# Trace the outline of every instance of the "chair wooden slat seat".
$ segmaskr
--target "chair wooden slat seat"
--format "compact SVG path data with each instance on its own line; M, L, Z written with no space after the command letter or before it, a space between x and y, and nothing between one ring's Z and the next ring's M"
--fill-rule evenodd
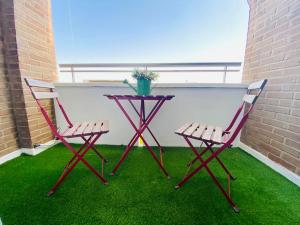
M203 141L204 140L208 140L210 141L212 137L214 131L214 127L212 126L207 126L207 127L202 136Z
M199 126L199 124L194 122L191 126L184 131L183 134L187 136L192 136L192 135Z
M177 134L181 134L193 124L191 123L187 123L185 124L176 131L174 132Z
M206 129L207 125L204 124L200 124L200 125L195 132L194 132L192 137L197 138L195 139L200 139L201 138L203 134Z
M109 132L109 124L108 120L104 120L103 122L102 120L101 131L103 133Z
M95 122L89 122L89 123L86 128L85 131L85 133L90 134L93 132L93 129L95 125Z
M199 140L203 140L208 142L212 142L218 144L224 143L223 133L223 129L220 127L216 127L199 123L194 122L192 123L188 123L183 126L174 133L191 138Z
M108 126L108 121L104 120L106 121L100 121L96 123L95 124L93 131L94 135L96 133L104 133L108 132L108 128L109 124Z
M82 122L78 128L74 133L73 135L75 136L79 135L77 136L84 135L85 135L85 132L84 132L87 127L89 123L90 122Z
M62 131L62 136L69 137L67 136L72 136L79 127L80 126L80 122L75 122L77 123L74 123L72 127L67 128L63 133Z
M92 134L108 133L109 129L108 121L98 121L96 122L79 122L75 123L72 127L66 129L62 134L63 136L67 138L84 136L88 136Z
M212 142L217 143L223 143L223 137L222 139L223 133L223 129L220 127L216 127L215 126L214 131L212 138L211 137Z

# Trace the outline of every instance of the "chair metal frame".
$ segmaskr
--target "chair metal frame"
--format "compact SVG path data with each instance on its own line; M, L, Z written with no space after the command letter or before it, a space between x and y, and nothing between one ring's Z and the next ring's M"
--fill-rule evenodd
M182 186L192 177L204 168L230 204L233 208L236 213L240 211L236 204L233 201L230 191L230 180L234 180L236 179L229 171L225 165L221 160L219 156L224 150L232 146L233 142L245 124L254 105L266 84L268 80L262 80L253 83L249 85L247 93L244 97L242 103L238 109L230 123L226 129L222 133L222 137L223 141L218 141L208 140L201 137L197 138L191 134L187 135L184 132L193 126L193 124L187 123L191 125L185 125L175 132L178 135L182 136L196 156L196 157L187 164L188 168L188 171L184 177L175 187L175 189L179 189ZM228 190L226 191L214 174L208 166L209 163L216 158L218 163L226 173L228 178ZM200 150L203 143L207 146L200 152L194 147L190 140L191 139L195 139L201 141ZM200 165L190 172L191 167L196 161L200 161ZM203 155L210 150L211 155L207 158L203 160ZM244 114L238 123L237 121L243 110ZM220 145L216 150L212 150L214 145ZM237 123L236 127L232 132L232 129ZM251 94L251 93L256 90L256 94ZM194 133L197 129L196 126Z
M107 160L103 156L94 146L96 142L103 134L108 133L108 126L107 122L97 123L94 124L97 129L93 130L89 133L83 133L83 129L81 133L77 132L80 125L76 128L69 118L66 112L58 98L58 94L55 90L55 86L51 83L46 82L27 78L24 79L29 88L31 93L39 108L49 127L55 138L61 141L74 155L69 161L64 168L62 173L56 183L53 187L48 194L48 196L52 195L60 185L63 181L80 161L105 185L109 183L104 177L104 164ZM61 133L59 133L41 101L45 99L53 99L57 103L60 110L68 126L67 130ZM93 167L90 164L84 157L90 149L94 151L101 161L102 175ZM79 136L84 142L77 151L65 138L74 138ZM34 90L34 88L51 90L50 92L42 91L38 91ZM72 128L73 133L69 132ZM68 135L64 134L68 133Z

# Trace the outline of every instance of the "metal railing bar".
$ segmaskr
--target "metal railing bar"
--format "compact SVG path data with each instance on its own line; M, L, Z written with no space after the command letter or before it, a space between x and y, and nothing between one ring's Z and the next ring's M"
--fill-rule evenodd
M237 69L235 70L231 69L233 70L153 70L151 71L158 72L226 72L237 72L241 71ZM80 72L78 73L89 72L132 72L132 70L61 70L59 71L64 73L68 73L72 72L75 73Z
M226 67L224 66L231 67L237 67L241 66L241 62L201 62L197 63L87 63L67 64L59 64L60 68L81 67L147 67L149 70L149 67L201 67L199 66L206 67Z
M184 62L182 63L81 63L63 64L59 64L59 69L61 73L71 73L72 81L74 84L76 81L76 73L80 74L81 73L131 73L133 70L135 68L147 70L151 70L155 72L166 73L176 73L180 72L189 73L199 73L203 72L212 73L220 72L223 73L222 78L222 82L226 84L227 72L239 72L242 62Z

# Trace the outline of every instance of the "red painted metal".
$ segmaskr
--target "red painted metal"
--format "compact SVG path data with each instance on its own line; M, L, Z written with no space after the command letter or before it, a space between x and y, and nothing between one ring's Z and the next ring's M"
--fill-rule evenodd
M84 151L80 154L67 142L63 139L60 141L65 144L68 149L70 149L77 158L75 162L69 167L63 173L60 177L57 182L48 194L49 196L53 194L61 183L74 168L78 163L80 161L81 161L100 179L98 180L102 181L104 185L109 184L108 183L105 178L104 178L98 173L96 169L95 169L83 158L84 156L88 151L91 147L93 145L94 145L97 140L101 135L102 134L97 134L95 138L90 142Z
M235 123L237 119L244 107L244 101L238 109L235 115L229 125L225 130L225 132L230 132L230 131Z
M56 98L56 101L65 119L71 128L73 125L65 111L63 107L58 98Z
M96 154L99 158L105 162L107 162L107 161L103 155L94 147L96 146L91 146L91 148ZM87 140L84 136L80 137L85 141L87 141Z
M113 99L118 98L120 100L129 100L127 99L136 100L162 100L160 99L170 100L175 96L173 95L169 95L165 96L161 95L153 96L146 96L130 95L103 95L105 96L109 98L109 99Z
M110 99L114 100L125 116L135 131L136 133L128 144L118 163L117 163L111 174L113 176L127 156L129 152L133 147L136 142L137 142L138 138L141 138L147 149L150 153L164 174L168 177L170 177L163 165L162 151L163 151L161 146L158 141L149 127L150 123L158 112L166 100L170 100L175 96L143 96L121 95L105 95ZM139 118L139 126L137 127L128 113L120 102L122 100L128 101L138 116ZM154 140L160 150L160 159L158 159L155 153L151 147L144 138L142 134L146 129ZM156 101L156 102L148 115L146 117L145 108L145 101ZM140 102L140 110L137 109L132 101L136 101Z
M234 180L235 178L230 172L218 156L216 156L216 159L217 161L229 177ZM211 143L206 142L208 141L203 141L203 142L206 146L206 147L200 155L202 156L203 154L209 150L212 154L213 152L212 146L215 144ZM197 155L189 164L189 165L193 165L198 159Z
M87 168L93 172L96 176L103 184L108 184L107 180L103 176L103 168L104 158L97 150L94 145L103 133L107 133L109 131L103 132L94 133L88 136L80 136L84 140L84 144L76 151L68 142L63 135L58 132L54 124L50 118L47 112L39 99L35 98L35 96L32 87L26 82L28 85L32 95L38 105L41 112L44 117L54 136L64 144L74 155L65 166L63 171L58 180L48 194L49 196L53 194L59 186L68 175L80 161L87 166ZM91 148L102 161L102 175L99 174L97 170L92 167L84 158L85 155ZM73 125L57 97L56 96L56 101L66 121L71 128Z
M148 128L146 128L151 136L155 142L160 151L160 159L162 165L163 163L163 151L164 153L163 149L155 136L151 130L149 126L146 127ZM141 114L143 119L142 123L143 122L147 121L146 120L145 115L145 111L144 100L142 100L143 107L142 108L142 113L139 113L132 101L130 99L128 100L130 104L133 108L134 110L141 119ZM140 123L141 125L141 120Z
M184 176L182 180L174 187L177 189L184 185L188 180L196 174L203 168L205 168L209 175L210 175L214 182L221 191L227 200L233 208L235 212L239 212L238 208L235 204L230 196L230 187L228 187L228 192L224 189L215 176L212 171L208 168L207 164L211 162L215 158L217 161L231 179L235 179L231 174L222 161L218 157L226 148L230 147L242 128L247 120L249 114L253 107L251 104L248 110L243 116L236 128L232 133L229 139L223 144L215 151L212 150L212 146L218 143L209 142L206 140L202 140L207 146L201 154L196 150L189 140L191 137L183 136L185 140L196 156L196 159L194 159L189 163L193 164L195 161L199 160L201 164L188 174ZM204 160L201 156L210 149L211 155ZM238 116L235 116L234 122L236 122ZM229 181L228 186L231 185ZM241 111L240 109L237 111Z
M81 153L84 148L85 146L86 148L87 143L91 140L92 136L89 137L89 138L85 140L84 144L82 144L80 148L78 148L80 149L76 151L79 153ZM66 163L65 169L68 168L69 168L69 167L73 161L77 158L75 154L70 160L68 163L67 165Z
M155 110L152 110L150 114L149 113L148 118L145 123L144 122L140 129L137 128L132 120L124 108L119 101L117 97L116 96L115 100L117 104L120 108L134 129L136 131L137 135L129 146L128 149L129 152L138 139L140 137L144 143L154 159L157 163L165 175L169 177L168 173L167 172L163 166L161 164L157 158L151 147L148 144L142 135L142 134L151 121L154 117L166 99L164 97L161 101L160 99L160 103L156 106ZM122 163L128 153L123 157L122 158L114 169L112 173L114 174L121 163Z
M249 96L254 96L253 98L246 95L247 98L244 97L243 102L238 109L230 123L226 129L222 132L223 138L222 143L220 147L219 146L215 152L212 148L215 144L220 144L220 142L217 143L213 137L212 139L212 133L210 138L200 136L196 135L192 135L181 128L175 132L177 134L183 136L183 137L196 156L195 158L188 163L188 172L179 183L174 187L177 189L183 185L192 177L196 174L204 167L208 173L211 177L214 182L221 191L227 200L233 208L235 212L239 212L238 208L232 200L231 195L230 182L235 179L218 156L223 152L226 148L231 147L233 142L245 124L252 109L256 101L261 93L267 82L267 80L263 80L251 84L248 88L247 94L249 95L252 90L258 90L257 94ZM227 191L224 189L213 173L209 168L208 165L215 158L226 173L228 182L227 187ZM202 141L206 146L206 147L200 154L197 150L192 144L189 139L194 139ZM191 166L198 160L200 161L200 165L194 169L195 170L189 173ZM204 160L202 157L202 155L209 150L211 152L210 156ZM243 110L246 111L238 123L237 120ZM237 125L234 131L231 130L237 122ZM187 129L186 126L183 126L184 129ZM200 147L201 150L202 143ZM223 137L226 135L226 138Z
M237 207L233 201L230 196L222 186L213 173L208 166L207 163L204 163L205 162L202 158L201 156L189 140L188 137L184 137L184 138L192 150L196 155L199 160L200 160L202 166L203 163L203 166L202 168L205 168L208 173L211 177L217 186L221 191L233 208L235 208ZM181 185L182 187L182 184Z

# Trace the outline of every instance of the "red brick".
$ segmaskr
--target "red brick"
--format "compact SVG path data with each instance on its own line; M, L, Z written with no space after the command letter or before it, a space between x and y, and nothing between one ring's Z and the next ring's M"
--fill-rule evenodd
M264 123L270 125L274 127L277 127L287 129L289 125L287 122L285 122L273 119L263 118L262 121Z
M292 99L293 97L293 93L291 92L269 92L265 95L269 98L284 99Z
M266 152L271 153L276 156L280 157L281 153L281 151L273 147L272 145L264 143L261 143L259 146L266 151Z
M295 155L293 156L298 157L299 155L299 151L296 149L292 147L288 147L287 145L283 144L283 142L280 142L272 140L271 143L272 146L278 149L282 152L288 152L290 154Z
M268 158L269 158L274 161L285 167L290 170L294 172L296 171L296 167L290 163L270 153L269 155L268 153Z
M300 139L298 142L288 139L286 139L285 142L286 145L294 148L299 150L300 153Z
M299 168L300 168L300 159L298 158L296 158L289 154L283 153L281 157L282 159Z
M268 105L265 105L264 108L265 111L276 112L276 113L289 114L290 110L289 108L285 107L280 107Z

